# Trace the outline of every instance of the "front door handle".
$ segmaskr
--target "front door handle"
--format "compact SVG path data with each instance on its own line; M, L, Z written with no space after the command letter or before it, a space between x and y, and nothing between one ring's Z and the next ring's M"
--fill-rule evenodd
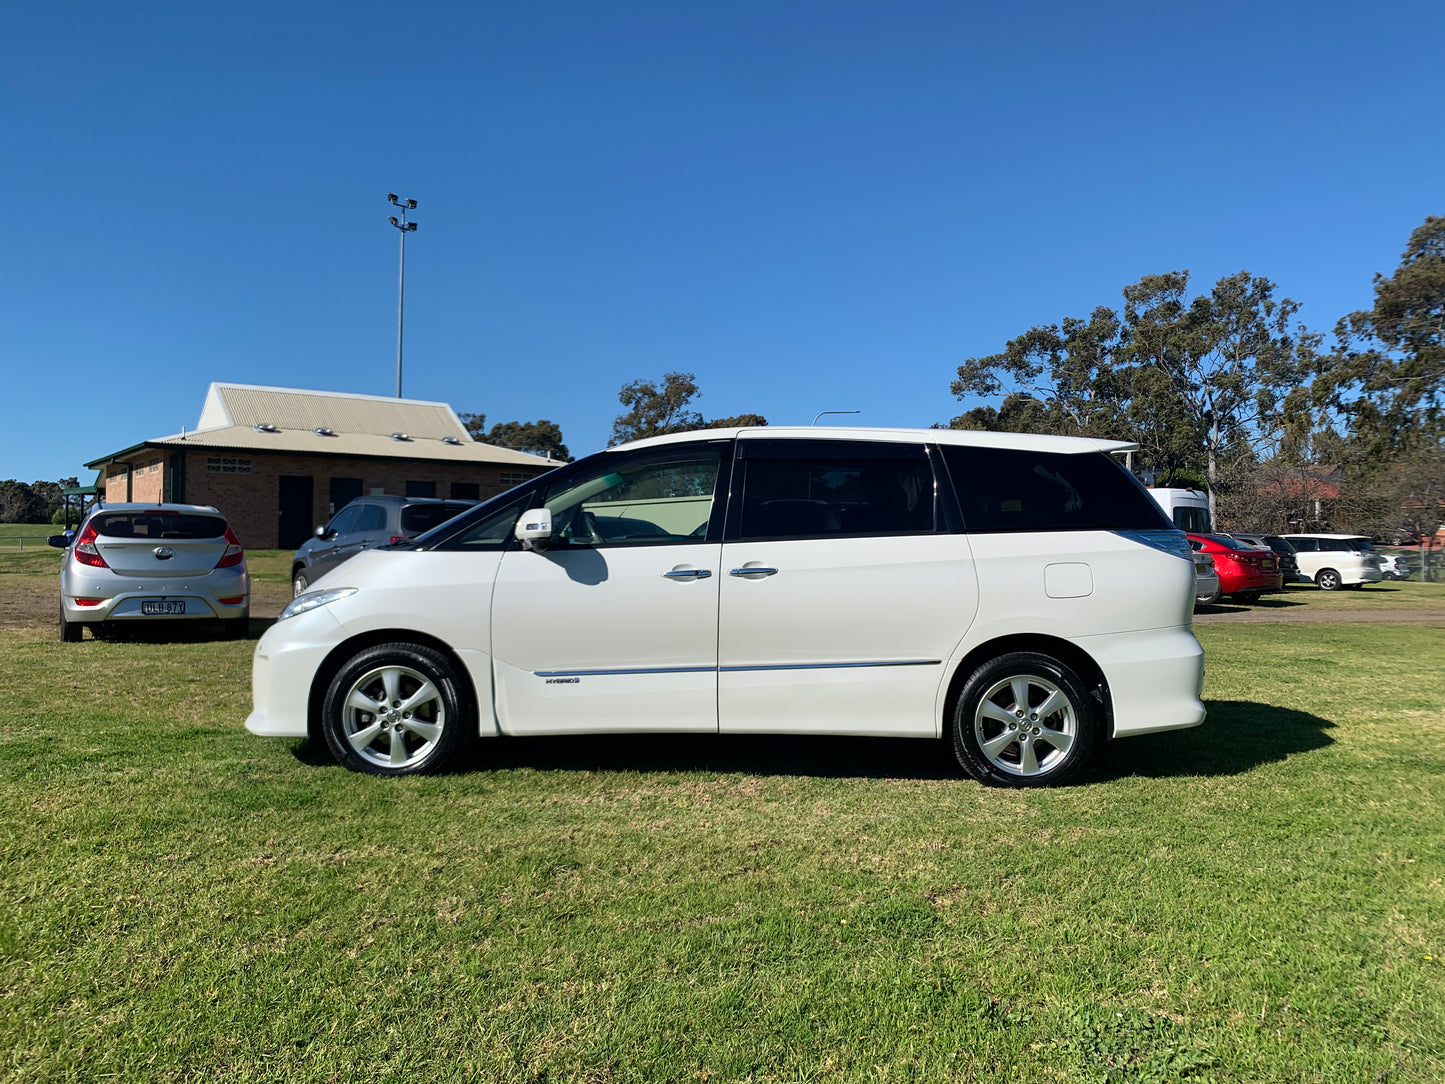
M711 577L712 573L710 570L694 569L683 569L664 572L663 576L667 578L680 579L702 579Z
M777 568L757 566L746 566L730 570L728 575L735 576L770 576L775 574L779 571Z

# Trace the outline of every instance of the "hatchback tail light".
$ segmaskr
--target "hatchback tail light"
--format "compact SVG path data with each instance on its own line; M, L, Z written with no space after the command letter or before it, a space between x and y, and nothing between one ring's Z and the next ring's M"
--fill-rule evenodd
M100 554L96 545L97 532L92 524L88 523L74 544L73 552L76 560L88 566L102 568L108 567L104 559Z
M389 544L394 545L406 539L404 535L394 535L389 537Z
M244 550L229 524L225 531L224 537L228 544L227 548L215 567L219 569L239 565L244 559Z

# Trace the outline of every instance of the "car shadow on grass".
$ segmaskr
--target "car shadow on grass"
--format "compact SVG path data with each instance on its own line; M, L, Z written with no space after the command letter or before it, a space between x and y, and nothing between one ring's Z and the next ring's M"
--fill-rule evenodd
M195 643L225 640L257 640L275 622L275 618L251 618L244 636L231 636L220 621L194 619L156 622L152 624L141 621L116 622L107 625L98 637L94 628L90 630L91 638L108 641L164 644L169 643Z
M523 769L566 772L708 773L829 778L940 780L962 777L947 743L935 740L778 735L658 734L605 735L507 738L479 740L449 775ZM1252 702L1209 701L1209 718L1203 726L1106 743L1074 785L1089 785L1130 777L1162 778L1234 775L1333 743L1325 732L1335 724L1309 713ZM336 764L323 742L297 741L290 748L297 760L312 767Z
M1125 777L1222 776L1243 774L1260 766L1325 747L1334 742L1326 732L1336 724L1312 713L1254 702L1207 700L1208 717L1202 727L1134 737L1109 743L1081 779L1083 783L1108 781Z

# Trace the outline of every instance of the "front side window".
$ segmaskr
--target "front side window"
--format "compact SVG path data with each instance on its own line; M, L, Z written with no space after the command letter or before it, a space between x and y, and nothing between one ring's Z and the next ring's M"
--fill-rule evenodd
M1161 530L1172 526L1159 506L1137 480L1116 460L1103 452L1060 453L943 444L942 453L960 502L966 532L995 532L1093 530ZM1207 529L1207 512L1202 526Z
M334 516L328 525L328 532L334 532L338 534L348 533L353 529L357 515L359 511L359 506L349 506Z
M595 467L551 486L542 501L553 517L553 544L592 547L623 544L667 544L699 541L705 537L711 516L724 443L719 443L628 455L605 456Z
M892 535L927 533L935 531L934 482L931 468L926 459L859 459L789 459L753 458L745 460L740 531L741 539L773 539L883 534Z

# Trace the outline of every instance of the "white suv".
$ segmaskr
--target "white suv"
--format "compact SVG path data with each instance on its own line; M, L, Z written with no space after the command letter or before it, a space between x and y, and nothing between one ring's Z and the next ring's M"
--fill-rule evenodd
M1295 547L1300 572L1311 579L1323 590L1335 590L1341 587L1359 588L1365 583L1379 582L1383 579L1381 558L1368 538L1341 534L1288 534L1280 536Z
M1133 448L1121 442L953 431L765 428L673 434L613 448L535 479L414 540L356 556L294 599L259 643L254 660L252 733L321 739L352 770L393 775L442 769L476 736L644 732L819 734L947 738L960 766L985 783L1019 786L1059 783L1076 776L1099 741L1201 724L1202 650L1191 629L1195 582L1190 545L1111 453Z

